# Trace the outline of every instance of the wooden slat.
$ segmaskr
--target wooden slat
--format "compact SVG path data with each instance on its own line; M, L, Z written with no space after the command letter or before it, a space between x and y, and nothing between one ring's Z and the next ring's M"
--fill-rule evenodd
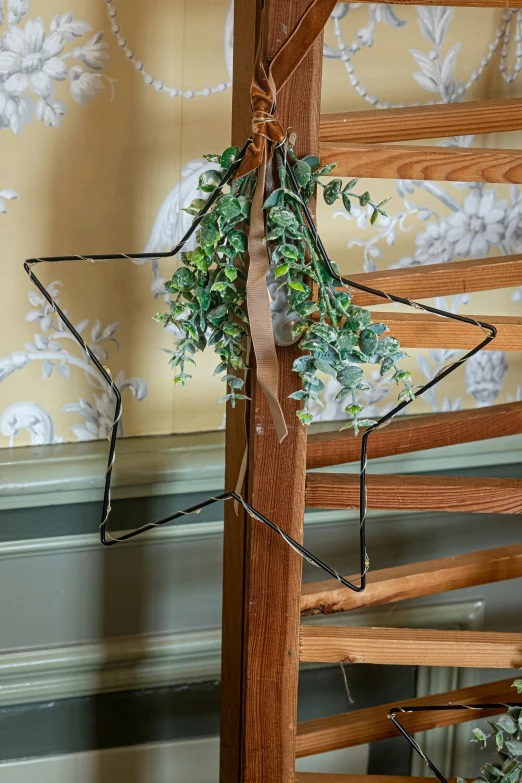
M511 255L474 260L469 260L389 270L363 274L350 275L350 280L395 295L410 299L420 299L513 287L522 285L522 255ZM383 298L352 288L354 304L365 306L384 303Z
M364 607L380 605L480 585L522 577L522 544L484 550L368 572L366 590L361 593L342 587L337 580L331 579L303 585L301 595L301 615L329 614Z
M522 513L522 479L504 478L482 478L462 476L382 475L367 475L367 491L368 509L388 510L448 511L474 513L502 513L511 514ZM305 502L307 507L327 509L350 509L359 507L360 480L358 475L337 473L309 473L307 477Z
M312 772L308 773L296 773L295 779L296 783L426 783L426 778L409 776L381 775L349 774L323 773ZM447 781L453 781L450 777Z
M229 630L228 645L222 657L233 654L228 666L227 694L222 696L222 719L232 721L234 729L221 744L221 780L229 782L268 780L272 783L288 783L294 776L298 672L299 606L302 561L283 540L266 527L249 520L242 553L234 545L229 551L228 603L224 605ZM256 380L255 365L250 380L250 419L245 423L242 413L232 414L237 425L248 431L248 501L297 540L303 537L306 431L296 423L295 415L300 403L288 399L288 395L300 387L300 378L290 370L301 349L296 345L278 350L280 376L279 397L289 429L288 437L279 444L266 400ZM303 155L317 152L322 58L322 36L320 36L278 96L278 113L284 127L293 127L297 135L296 154ZM293 31L311 0L267 0L262 4L255 0L241 0L236 6L235 18L236 40L241 52L244 39L243 24L251 25L246 39L252 43L252 27L260 6L264 6L266 54L270 60ZM244 90L232 96L237 128L243 130L247 115L251 119L250 104ZM234 642L242 646L240 666L232 671L238 657L232 649ZM242 598L242 604L231 596L234 582ZM227 486L232 490L238 478L236 474ZM231 527L234 513L232 505L228 511ZM240 462L244 453L241 448L234 464ZM235 552L239 559L230 563ZM244 56L239 65L247 66Z
M519 97L499 100L493 100L389 109L382 111L371 110L328 114L321 115L320 140L322 144L357 143L363 139L366 144L428 139L462 135L509 131L522 129L522 101Z
M516 701L516 693L512 686L513 677L486 684L387 704L300 723L297 730L297 756L301 757L382 740L397 736L397 730L387 716L390 708L408 705L425 706L436 703L443 705L450 703L500 703L508 701ZM411 713L402 715L402 723L408 731L423 731L438 727L458 724L477 719L477 714L470 711L457 710L440 712ZM487 716L486 710L481 715Z
M396 665L471 667L478 668L513 668L522 667L522 633L489 633L485 632L382 628L358 628L338 626L319 626L301 625L300 660L306 662L325 662L366 663Z
M380 315L387 325L392 335L396 337L404 348L441 348L470 349L476 346L483 338L483 333L476 325L458 322L430 314L414 312L387 312ZM466 313L467 317L479 319L496 327L498 332L496 337L484 350L509 351L522 351L522 318L507 316L479 316Z
M377 458L505 436L522 433L522 401L490 406L486 409L476 409L397 418L386 427L372 433L368 441L368 457ZM337 428L335 431L312 434L308 436L307 447L307 468L312 469L353 462L360 460L361 441L360 437L355 438L351 431L339 432Z
M320 149L321 160L324 165L335 162L339 164L335 171L336 176L444 181L504 183L522 183L522 150L508 150L485 148L444 147L413 145L401 145L339 144L333 145L321 144Z
M522 0L423 0L422 5L431 6L456 6L484 8L518 8L522 7ZM417 0L394 0L394 4L407 5L412 5L417 4ZM379 3L386 3L390 0L375 0ZM354 0L340 0L340 2L351 2ZM373 0L361 0L366 3L373 2Z

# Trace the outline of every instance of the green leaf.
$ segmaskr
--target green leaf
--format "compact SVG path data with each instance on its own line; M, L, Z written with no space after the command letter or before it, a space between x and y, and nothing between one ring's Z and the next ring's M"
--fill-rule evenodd
M370 194L367 190L366 192L364 192L360 198L360 202L361 208L365 206L370 202L371 198Z
M348 331L341 331L338 336L337 347L342 351L351 351L355 346L357 342L357 336L354 332Z
M268 233L265 237L264 241L272 241L280 237L281 237L284 232L284 228L282 227L277 227Z
M220 197L217 202L216 207L217 211L227 220L230 220L239 215L242 214L241 206L239 201L235 196L228 194Z
M313 357L304 355L295 359L293 365L292 370L299 373L312 372L315 368L315 361Z
M248 245L248 240L247 235L243 232L238 230L234 230L228 234L227 238L229 242L238 252L242 252L246 250Z
M252 197L241 195L236 197L239 202L242 215L246 218L249 218L251 209L252 201Z
M207 315L207 320L211 323L215 325L219 325L228 312L228 308L225 304L221 304L210 311Z
M518 693L522 693L522 679L516 679L513 684L513 687L516 688ZM521 727L522 729L522 724Z
M296 417L300 420L303 425L307 425L311 424L313 420L313 417L308 411L300 410L296 412Z
M307 155L302 158L302 161L306 162L312 170L313 170L320 166L321 164L320 159L318 156L312 155Z
M221 235L219 230L217 226L213 224L208 224L200 227L198 234L197 239L202 246L206 247L215 245L218 241Z
M410 371L403 369L404 370L399 370L396 374L396 380L399 381L403 381L409 383L412 381L412 376Z
M370 224L373 226L376 222L379 216L379 213L377 209L374 209L371 216L370 220Z
M340 401L349 395L352 395L352 391L353 391L351 388L343 387L337 394L335 398L336 401Z
M200 175L198 182L198 189L209 193L213 192L221 180L221 176L220 172L214 169L209 170L204 172Z
M220 163L221 159L221 156L216 154L204 154L203 157L208 161L214 163Z
M216 368L213 373L214 377L215 376L227 370L228 366L226 362L221 362Z
M342 180L338 179L333 179L335 180L330 181L323 191L323 198L327 205L331 205L335 202L339 195L342 187Z
M335 163L328 164L316 170L314 170L314 174L316 177L325 176L329 175L338 164L337 162L333 162Z
M206 311L209 307L210 303L210 292L205 289L201 287L197 287L196 292L196 296L202 310Z
M357 404L351 404L345 408L345 411L351 415L354 416L359 412L362 410L362 406Z
M282 255L288 258L297 260L299 256L298 249L293 245L288 244L284 243L277 246L276 250Z
M171 286L177 290L188 291L195 285L195 277L193 272L186 267L179 267L174 274L171 281Z
M413 401L415 398L415 394L412 389L408 388L405 388L400 392L398 396L398 400L399 402L403 402L407 400L409 400Z
M335 369L332 365L321 358L316 356L315 362L317 370L325 374L331 375L331 376L335 377L336 373Z
M382 338L378 341L377 352L380 356L386 356L392 354L396 352L400 345L398 340L394 337L390 336L387 336Z
M287 398L297 400L299 401L305 399L307 396L307 392L304 390L299 390L289 394Z
M388 327L384 323L380 322L382 323L371 324L366 327L368 329L374 332L378 337L386 331L388 331Z
M197 269L201 271L206 272L208 268L208 260L206 257L204 252L201 247L197 247L191 254L191 261Z
M507 712L498 718L496 722L499 727L510 734L515 734L517 727L515 722L511 716Z
M296 218L294 214L291 210L284 207L272 207L269 212L269 217L276 225L284 227L298 224Z
M318 304L310 300L306 300L297 304L296 304L294 308L297 313L302 316L305 317L319 310Z
M368 329L364 329L361 333L359 339L359 345L362 352L369 356L373 356L377 347L378 338L374 331Z
M221 156L221 161L220 161L222 169L227 169L235 160L240 150L238 146L233 146L226 149Z
M351 203L350 199L347 194L343 192L342 195L342 199L344 208L345 208L348 213L351 213Z
M378 422L376 420L368 419L359 419L358 422L358 426L361 427L369 427L374 425Z
M344 189L344 192L348 192L352 190L358 182L358 178L354 178L348 182Z
M265 201L263 205L263 209L268 209L277 206L281 204L283 200L283 190L280 188L271 192Z
M306 292L310 290L301 283L297 281L290 281L289 283L289 287L294 290L302 292Z
M317 323L312 326L311 330L312 334L316 335L320 337L329 343L333 343L337 341L338 335L336 331L333 327L328 324L324 323Z
M240 378L231 374L227 374L221 378L221 381L228 383L229 387L233 389L238 388L242 388L244 385L244 381Z
M238 274L237 269L233 266L227 266L224 270L226 277L232 282L236 280Z
M305 187L310 180L311 174L311 168L309 164L306 160L300 160L295 163L292 170L294 175L297 182L300 187Z
M344 387L354 389L362 379L364 374L362 368L354 366L350 366L341 370L337 375L338 382Z
M282 263L275 267L274 272L274 274L276 278L284 275L288 272L289 268L289 264L285 262L286 263Z
M481 742L482 746L485 747L486 745L487 739L489 735L485 735L483 731L479 728L474 728L472 731L476 739L471 741L477 741Z

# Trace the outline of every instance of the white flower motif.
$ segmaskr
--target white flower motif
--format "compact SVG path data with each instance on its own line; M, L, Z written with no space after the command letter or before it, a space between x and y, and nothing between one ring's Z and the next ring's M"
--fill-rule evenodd
M513 253L517 254L522 253L522 202L518 201L510 211L507 216L506 235L506 243L511 251Z
M455 256L465 256L470 255L476 259L487 255L491 245L499 245L505 233L505 223L508 205L507 199L496 201L496 194L494 190L489 190L483 193L476 191L469 193L464 200L462 209L449 217L449 229L447 233L447 240L455 243Z
M19 24L22 19L30 10L30 0L8 0L8 12L7 19L9 24L14 25Z
M430 222L426 224L426 231L416 235L415 242L416 246L415 255L415 261L421 264L447 263L453 260L455 255L455 246L448 238L448 222L443 219L437 222Z
M70 91L72 97L74 101L82 105L86 104L88 100L104 89L104 85L100 75L86 72L79 66L74 66L69 69Z
M508 370L508 365L503 351L482 351L473 356L466 364L465 381L467 392L475 397L478 407L492 405L503 387L503 380Z
M4 200L14 200L18 198L18 194L14 190L8 189L2 189L0 192L0 214L7 212L7 208Z
M61 36L57 34L52 34L46 38L43 22L40 18L28 20L23 31L20 27L13 26L5 34L3 38L3 51L0 51L0 75L7 76L2 88L9 94L20 95L30 88L37 96L49 96L54 92L54 80L62 81L66 79L67 73L67 68L64 62L58 56L63 50L64 42Z
M82 62L90 68L100 70L104 68L104 63L110 58L107 52L109 48L108 44L103 39L103 32L99 32L81 47L77 47L71 52L74 59Z

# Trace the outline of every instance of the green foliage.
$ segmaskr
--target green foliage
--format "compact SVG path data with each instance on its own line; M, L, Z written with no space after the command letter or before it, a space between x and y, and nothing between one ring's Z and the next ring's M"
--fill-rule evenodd
M491 739L500 761L493 763L487 763L482 766L480 775L474 783L518 783L522 778L522 708L511 708L494 721L487 721L491 730L487 734L483 729L477 728L473 729L474 738L471 742L479 742L483 748L488 748ZM521 681L517 680L514 685L520 693Z
M296 416L304 424L311 423L310 403L314 402L322 407L321 394L325 386L318 374L331 375L342 385L337 399L349 398L346 411L352 417L345 427L353 428L356 435L360 426L369 426L375 422L359 417L362 407L357 402L357 392L369 389L363 378L363 365L378 364L382 376L393 371L393 380L403 386L398 400L414 398L410 373L399 369L397 362L405 356L395 338L383 335L387 330L385 323L372 323L370 311L351 304L352 294L340 286L324 266L302 213L300 197L307 203L318 185L322 188L325 202L332 205L338 198L349 212L353 200L372 207L372 222L385 213L382 208L385 203L375 204L367 191L359 195L353 192L358 180L352 180L344 186L341 179L333 179L325 186L319 178L330 174L336 164L323 165L315 155L298 160L290 147L276 152L274 168L279 174L279 186L268 195L264 204L266 227L265 239L277 279L288 291L289 312L297 315L292 331L304 353L294 362L293 369L301 377L303 388L289 396L303 403ZM174 324L180 335L169 359L175 373L174 382L184 385L189 377L186 366L195 364L193 355L211 345L220 358L216 372L229 387L221 401L247 399L240 391L244 386L245 355L248 320L244 309L246 273L244 259L255 175L251 174L233 182L228 193L220 195L202 220L196 233L197 247L192 251L181 253L181 265L166 285L167 292L172 295L169 313L155 316L165 326ZM210 196L237 155L238 148L230 148L221 155L204 156L217 167L201 174L198 187ZM299 194L288 188L283 157L290 154ZM196 216L206 203L206 199L198 198L185 211ZM317 292L315 302L312 290L313 282Z

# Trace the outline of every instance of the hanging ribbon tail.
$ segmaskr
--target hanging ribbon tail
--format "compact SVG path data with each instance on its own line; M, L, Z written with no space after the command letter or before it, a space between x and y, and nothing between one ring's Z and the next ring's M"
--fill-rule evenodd
M278 399L279 368L273 333L269 297L266 280L270 262L266 245L264 241L265 231L263 207L267 164L271 161L274 148L285 141L286 133L276 114L276 102L278 93L305 57L324 27L336 4L336 0L314 0L288 39L277 53L269 66L265 68L266 55L265 46L265 20L261 19L261 32L250 93L252 110L252 139L235 177L240 178L257 170L257 182L252 204L248 248L250 261L246 288L247 292L247 303L251 335L257 363L257 377L268 403L276 432L280 443L288 433L282 409Z
M269 264L268 252L264 241L265 233L263 210L266 164L266 149L258 173L258 181L252 205L248 246L250 261L246 287L248 312L252 342L256 357L257 371L257 378L268 403L277 435L280 442L286 437L288 433L283 413L278 398L279 368L273 333L269 295L266 280Z

